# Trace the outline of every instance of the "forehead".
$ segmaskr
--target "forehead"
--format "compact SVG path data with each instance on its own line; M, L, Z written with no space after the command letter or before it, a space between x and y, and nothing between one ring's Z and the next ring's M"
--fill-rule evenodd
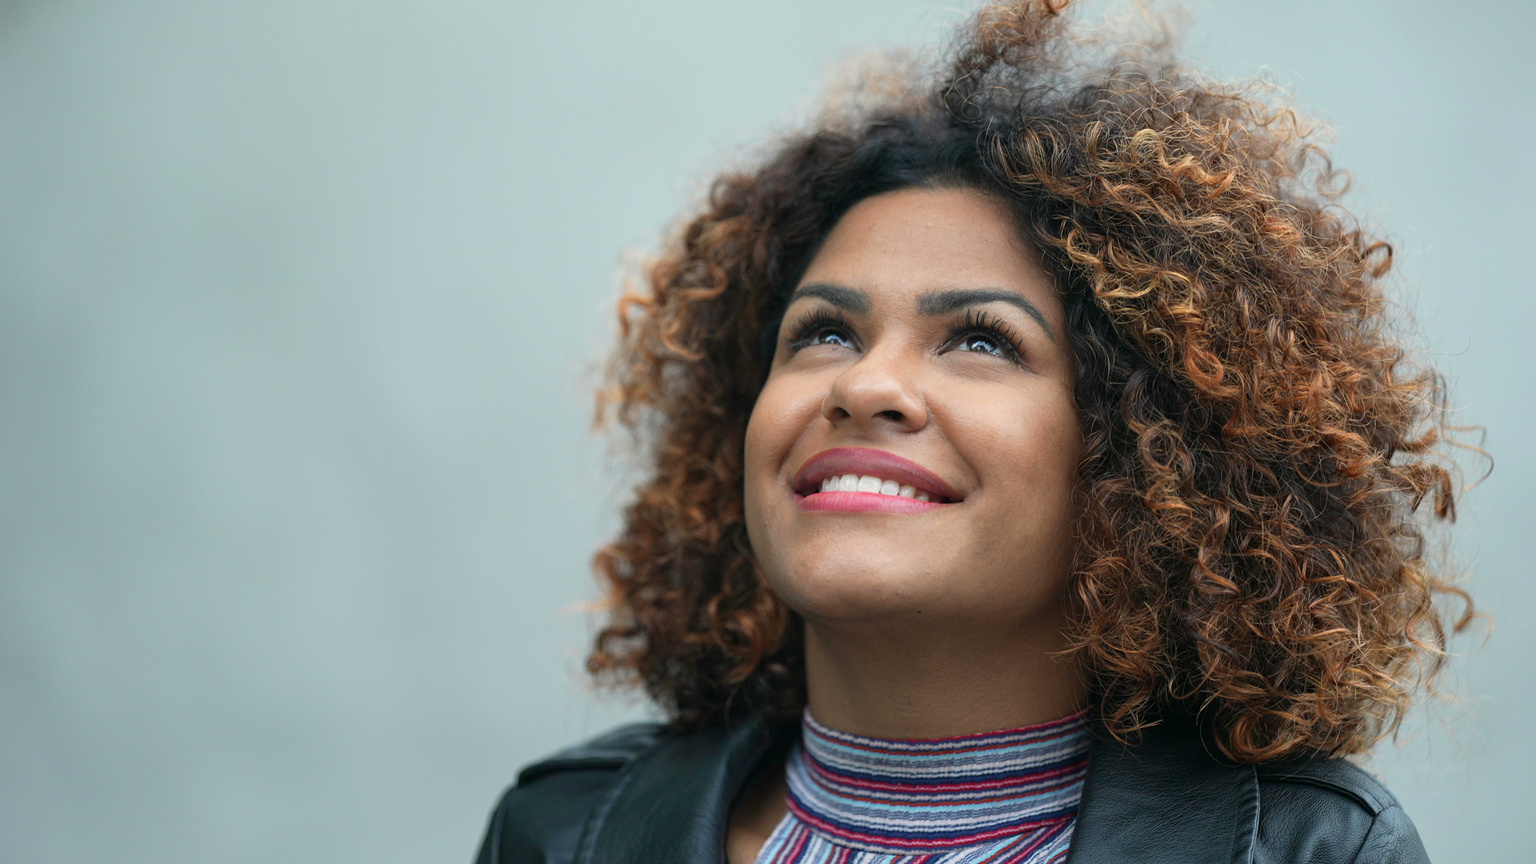
M883 297L901 297L946 288L993 288L1017 291L1038 304L1057 305L1054 286L1003 204L980 192L966 189L907 189L867 198L849 210L836 225L808 267L802 282L826 281L863 289L877 302Z

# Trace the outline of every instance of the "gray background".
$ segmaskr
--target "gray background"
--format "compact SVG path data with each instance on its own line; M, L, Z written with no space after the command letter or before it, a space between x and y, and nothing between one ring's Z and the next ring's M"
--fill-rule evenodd
M521 762L644 708L590 697L578 671L588 632L588 553L614 526L622 479L586 431L591 364L606 340L622 249L649 247L712 172L795 119L814 98L827 66L867 46L929 44L962 16L959 7L907 0L478 2L6 0L0 3L0 862L467 862L489 806ZM1522 2L1195 2L1190 52L1222 76L1267 68L1340 133L1336 155L1358 178L1356 204L1398 242L1399 282L1471 422L1485 424L1498 469L1469 499L1455 532L1479 599L1498 619L1493 638L1459 642L1453 685L1464 695L1410 725L1405 745L1375 757L1440 862L1528 862L1536 845L1536 737L1529 733L1536 588L1531 584L1533 299L1525 264L1533 239L1535 109L1526 72L1536 7Z

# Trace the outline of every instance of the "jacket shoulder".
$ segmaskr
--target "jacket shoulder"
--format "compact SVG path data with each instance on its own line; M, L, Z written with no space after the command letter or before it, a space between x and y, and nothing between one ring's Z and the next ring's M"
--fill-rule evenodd
M1382 783L1361 768L1343 759L1314 758L1257 766L1261 802L1255 862L1354 862L1358 864L1428 864L1428 859L1415 828L1396 799Z
M1261 786L1272 784L1299 784L1330 792L1347 799L1374 817L1387 809L1400 806L1398 802L1380 781L1356 765L1341 758L1318 758L1261 765L1257 768Z
M557 752L521 769L514 785L505 792L493 812L477 858L477 864L567 864L575 859L582 831L591 813L608 799L619 783L622 771L661 740L662 728L657 724L634 724L619 727L578 745Z
M563 771L602 770L615 771L625 766L654 745L660 736L662 727L654 723L638 723L618 727L577 745L562 750L524 767L518 774L517 785L523 785L546 775Z

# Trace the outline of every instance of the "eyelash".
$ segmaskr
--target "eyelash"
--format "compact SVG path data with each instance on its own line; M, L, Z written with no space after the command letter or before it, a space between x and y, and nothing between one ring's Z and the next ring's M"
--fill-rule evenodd
M999 356L1021 366L1023 362L1023 352L1021 344L1008 323L1000 318L982 310L969 309L962 321L951 327L946 345L952 345L966 337L981 336L992 340L1001 353Z
M851 337L852 327L849 321L841 314L818 308L803 317L793 326L788 336L788 343L791 351L797 351L815 344L812 340L830 330L838 330L843 338L852 343L856 341Z
M981 310L969 309L962 319L951 324L944 346L953 346L968 337L980 336L992 341L999 350L999 356L1013 363L1023 365L1023 353L1019 341L1008 323L994 315ZM818 308L803 317L790 329L787 340L790 351L798 351L820 343L815 340L833 330L850 344L856 344L851 323L842 314Z

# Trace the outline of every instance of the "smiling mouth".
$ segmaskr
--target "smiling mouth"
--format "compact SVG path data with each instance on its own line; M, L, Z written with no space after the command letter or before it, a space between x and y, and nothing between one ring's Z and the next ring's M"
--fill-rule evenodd
M871 475L844 474L830 476L822 479L820 492L852 492L869 493L913 499L927 503L933 499L929 492L919 490L913 485L903 484L896 480L886 479Z
M887 451L872 448L843 447L826 450L814 456L801 467L791 485L795 500L802 510L860 512L921 513L959 502L962 496L930 470L915 462Z

